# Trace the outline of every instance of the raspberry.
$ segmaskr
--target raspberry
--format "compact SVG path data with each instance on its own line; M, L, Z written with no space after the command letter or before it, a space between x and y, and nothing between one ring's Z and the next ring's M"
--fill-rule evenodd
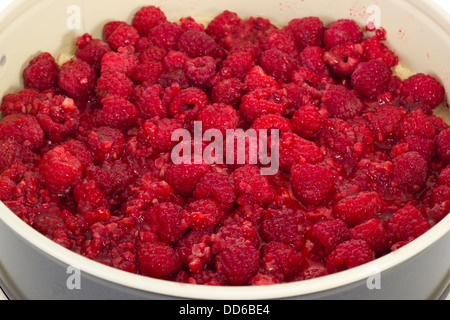
M245 86L239 79L235 78L229 78L231 79L226 79L219 82L212 87L210 96L213 103L223 103L231 106L237 108L242 98L245 93Z
M137 65L131 74L131 78L135 81L139 83L143 83L144 82L150 85L154 84L158 82L159 78L164 72L163 64L161 62L151 61L147 61Z
M326 267L330 273L335 273L344 270L353 268L364 264L374 260L375 256L373 251L370 248L366 241L362 240L349 240L338 245L332 253L327 257L326 262Z
M402 138L404 138L410 135L416 135L421 136L427 138L434 139L436 135L436 128L430 119L421 108L416 110L412 111L405 116L397 131L397 135Z
M246 94L242 97L241 102L240 109L242 116L247 122L252 123L261 116L269 114L277 114L281 115L284 113L289 102L286 97L286 92L282 90L278 90L268 88L264 89L258 89L250 92Z
M306 17L304 18L299 18L293 19L289 22L287 26L287 30L291 33L294 39L298 49L300 51L308 47L315 46L321 47L323 44L323 37L325 29L323 23L319 18L315 17Z
M369 98L373 98L377 95L385 92L389 83L392 72L388 68L382 61L378 60L369 60L371 61L359 63L355 70L351 76L351 83L354 89L363 96Z
M267 74L261 66L257 65L251 69L244 79L246 87L248 87L248 90L251 91L258 89L270 88L274 88L278 89L279 85L275 79Z
M278 114L268 114L260 117L256 119L253 123L251 128L257 130L266 130L268 135L270 136L270 130L274 129L278 130L281 137L284 133L292 131L292 127L290 121L286 118Z
M431 161L435 155L435 142L436 141L419 136L412 135L405 138L403 142L398 145L400 145L406 144L407 151L415 151L419 153L427 162ZM393 149L398 146L397 144L392 150L392 154L396 151Z
M58 78L58 85L66 92L68 96L76 100L84 100L88 99L93 92L94 87L97 79L95 70L88 63L77 58L73 58L73 59L67 62L61 67Z
M330 253L341 243L349 240L349 230L346 224L342 220L336 219L325 221L315 223L309 231L307 237L312 240L314 244L318 245L320 249L324 250L325 255Z
M363 47L359 44L355 44L351 42L347 42L335 46L326 51L323 56L323 60L330 69L335 77L348 77L352 75L356 68L360 63L362 59Z
M213 37L217 41L221 39L234 33L235 30L240 26L242 22L240 18L237 13L226 10L215 17L208 25L206 29L206 33Z
M110 52L103 55L101 62L101 73L104 74L104 73L117 71L118 72L123 73L128 76L131 76L136 67L138 66L139 62L138 58L132 53L130 53L126 48L122 48L115 52Z
M95 71L99 71L101 64L101 60L104 55L112 50L110 46L104 41L100 39L96 39L92 37L93 36L87 33L77 38L77 49L75 55L77 58L86 62L92 66Z
M165 118L169 116L169 112L167 107L163 104L162 99L163 93L163 89L160 85L156 84L150 86L142 85L136 86L132 93L130 100L137 108L141 116L145 119L149 119L154 117Z
M104 125L113 127L122 130L126 130L130 129L135 126L137 120L140 115L138 109L134 105L124 98L119 96L111 95L107 95L101 102L103 107L101 111L101 118Z
M176 130L183 129L183 125L179 121L175 119L163 118L153 118L145 121L143 125L139 128L138 135L138 140L153 148L154 151L158 153L163 152L170 152L177 143L176 141L172 141L172 133Z
M191 229L196 230L213 230L214 227L217 226L225 215L225 213L218 202L212 199L199 199L192 202L186 206L185 211L183 215L187 223Z
M144 275L159 278L164 278L178 270L182 266L176 255L174 249L165 243L156 241L157 242L146 242L139 245L137 252L137 260L139 272Z
M190 17L184 17L180 18L180 25L183 31L187 31L193 29L199 31L205 31L205 29L204 25L198 22L196 22L194 18Z
M375 112L368 112L363 115L368 119L369 123L369 129L372 131L377 142L382 142L386 140L396 138L396 134L406 114L405 110L396 106L386 105L375 109Z
M164 89L165 89L171 86L172 84L177 83L180 85L181 89L185 89L189 87L190 83L189 80L184 71L184 70L179 69L181 70L168 71L170 72L165 72L159 77L158 84Z
M261 66L269 76L271 76L280 83L285 83L290 82L292 72L297 69L299 65L296 59L289 55L277 49L271 49L265 51L261 54L260 63Z
M44 146L45 142L45 135L42 128L35 116L24 114L13 114L3 118L0 122L0 137L5 138L11 139L27 148L32 151L36 151L40 149Z
M304 138L307 139L316 137L317 135L325 124L326 115L313 104L308 104L301 107L296 111L294 113L291 119L292 128L295 133Z
M95 163L102 163L106 161L113 161L121 158L124 149L125 140L125 136L120 130L110 127L106 126L102 126L93 130L88 136L86 143L93 155Z
M332 117L334 117L346 120L361 115L365 108L364 103L358 98L354 92L342 86L336 85L331 85L324 93L322 97L322 104L325 109L329 112Z
M3 140L3 137L0 141L0 147L2 151L0 155L0 175L7 169L14 164L20 162L26 163L31 163L34 158L34 154L24 146L20 143L19 143L12 139Z
M106 72L101 74L97 81L95 91L96 91L97 99L101 101L104 98L109 94L122 97L126 99L129 99L134 88L134 84L130 78L124 74L116 71Z
M260 39L260 44L261 50L265 51L272 49L277 49L285 53L290 55L294 55L298 53L297 47L295 42L290 32L285 29L274 29L276 30L271 30L266 33L262 39Z
M264 217L260 226L260 234L264 241L268 242L273 241L278 241L292 246L298 250L303 247L305 240L306 227L305 224L305 217L302 211L289 208L284 208L279 210L275 209L268 209Z
M435 108L444 101L445 94L445 90L443 86L434 78L428 75L420 73L412 76L404 81L403 82L400 88L400 99L404 102L419 102L428 105L433 109Z
M259 265L260 253L255 247L247 242L246 242L233 245L220 252L215 258L216 270L223 273L230 284L235 286L247 284L250 278L258 272Z
M111 21L107 23L106 23L103 28L103 35L105 40L107 41L114 31L120 26L127 26L128 24L124 21Z
M227 175L217 172L207 172L204 176L200 178L197 184L193 193L194 198L200 199L205 198L211 198L216 199L220 204L225 205L230 204L234 202L236 198L233 185L231 184Z
M298 56L298 59L301 66L311 70L317 73L329 76L331 72L328 67L324 60L324 54L325 52L323 48L316 46L311 46L303 49Z
M222 223L214 234L210 238L212 245L213 253L217 254L230 246L243 241L247 242L258 248L260 244L260 241L256 227L249 221L244 220L242 221L228 221L224 219Z
M176 254L178 258L189 270L195 274L201 273L204 266L212 261L211 249L206 243L209 234L208 231L200 230L188 230L182 238L177 242L175 246Z
M163 59L163 65L166 71L173 71L181 69L183 69L185 64L188 59L188 56L183 52L172 50L170 50Z
M215 59L209 56L204 57L199 57L192 59L187 60L184 66L184 70L187 77L192 85L198 87L205 89L210 87L210 82L213 77L216 73L217 65Z
M349 230L349 234L352 239L357 240L365 240L377 256L380 256L387 252L389 243L386 229L382 220L374 218L360 224Z
M393 186L398 188L403 189L409 192L416 192L422 189L426 181L428 166L426 161L418 152L412 151L413 152L408 152L398 156L393 160L392 183Z
M310 268L312 269L308 269L303 272L296 277L297 281L299 281L317 278L322 277L329 274L329 273L326 269L318 268Z
M163 203L157 203L151 206L145 213L145 219L155 230L160 240L172 245L176 243L184 234L188 224L184 221L183 214L183 208L176 204L168 202Z
M102 208L106 210L107 204L106 196L95 181L83 179L81 183L75 186L73 190L74 199L77 204L77 208L79 212L85 214L85 219L86 217L90 218L88 215L93 212L98 208ZM91 224L100 221L96 219L89 219Z
M306 262L301 252L296 251L292 246L276 241L272 241L262 246L261 251L261 263L264 269L270 274L275 276L275 278L282 280L295 276L304 268Z
M40 174L43 179L45 185L50 192L62 195L69 193L73 188L73 187L81 182L83 175L83 167L77 158L64 149L63 147L57 146L45 154L42 159L39 169Z
M349 42L352 42L356 44L361 43L363 39L363 33L361 29L354 21L346 19L341 19L331 23L325 31L323 40L326 48L331 48L335 46Z
M414 238L418 237L430 229L430 225L426 217L422 214L420 210L416 208L411 205L407 205L397 211L393 216L389 218L386 224L386 229L388 233L390 240L394 243L401 241L406 241L410 237Z
M380 28L377 32L376 36L372 37L368 37L360 44L364 47L363 60L366 61L376 59L380 60L384 62L388 68L390 68L397 65L399 60L395 53L386 46L383 42L385 39L386 30Z
M13 192L13 190L15 187L15 183L9 178L4 176L0 176L0 201L5 201L9 200L12 196Z
M163 62L164 58L167 54L167 50L158 46L153 45L149 47L138 53L137 54L139 61L142 63L149 61L159 62Z
M175 49L179 38L183 32L181 28L177 23L165 21L160 23L149 31L148 35L154 45L167 50Z
M122 47L134 47L137 42L139 38L138 31L133 27L126 24L121 24L111 33L107 39L107 42L111 48L115 51Z
M191 196L197 184L201 177L205 175L210 169L209 165L205 163L199 164L185 164L173 164L165 171L164 178L167 183L173 188L175 192L185 197Z
M283 134L279 142L279 155L280 167L285 170L289 171L293 165L303 162L315 164L323 160L323 153L315 143L311 141L304 139L292 132L288 132Z
M207 94L199 88L191 87L182 90L174 96L169 105L169 112L171 116L179 119L183 121L183 123L190 125L190 122L196 119L200 110L209 104L209 100Z
M250 53L244 52L235 52L237 53L232 53L228 55L222 63L220 73L222 74L226 74L228 78L233 77L237 78L243 81L245 77L255 65L255 62L253 58Z
M92 165L85 169L87 179L94 180L105 193L109 197L109 201L113 204L117 201L122 201L121 197L126 197L126 193L123 192L128 188L128 186L135 181L135 176L128 164L119 159L111 162L104 162L98 166Z
M202 127L204 131L211 129L215 129L220 130L224 135L226 132L226 130L233 130L237 128L239 124L239 115L237 111L232 107L228 105L224 104L212 104L205 107L199 111L198 115L197 120L202 122Z
M274 197L272 189L267 177L260 174L259 168L253 165L245 165L236 169L235 169L231 175L231 180L235 188L236 197L236 202L240 205L255 203L262 205L266 205L270 204Z
M450 166L448 165L447 165L439 172L437 183L440 185L450 185Z
M38 106L34 105L35 99L39 97L39 92L34 89L27 89L25 88L16 93L12 93L4 96L2 102L0 106L0 110L3 114L3 116L7 116L13 114L20 113L36 115L38 111Z
M345 222L351 227L355 226L368 220L374 218L379 214L383 207L383 201L380 197L376 192L361 192L356 194L347 196L338 202L333 206L333 213L336 218L341 219Z
M178 40L176 49L187 54L191 58L202 57L206 56L215 57L218 51L218 46L214 39L205 32L194 30L188 30L181 35Z
M335 178L333 172L329 169L323 166L306 164L298 164L293 166L291 170L290 185L293 193L297 199L306 204L311 204L318 205L322 203L327 199L334 188L334 180Z
M147 36L150 30L159 24L163 22L167 21L166 17L163 11L159 7L153 6L147 6L141 8L135 15L133 18L132 25L138 30L139 34L143 37Z
M39 91L43 91L47 89L52 89L56 88L58 79L59 67L50 53L44 52L33 58L25 69L23 75L25 82L25 86L29 88L38 90Z

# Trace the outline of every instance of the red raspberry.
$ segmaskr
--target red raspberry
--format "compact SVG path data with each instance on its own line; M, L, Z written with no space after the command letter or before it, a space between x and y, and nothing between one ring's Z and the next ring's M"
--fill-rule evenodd
M113 161L121 158L122 154L124 150L125 142L125 136L120 130L110 127L106 126L102 126L93 130L88 136L86 143L89 148L93 154L95 163L102 163L106 161Z
M269 114L276 114L283 115L289 102L286 96L286 92L283 90L279 90L268 88L264 89L258 89L250 92L246 94L242 97L241 102L240 108L242 116L247 122L252 123L261 116Z
M395 243L401 241L405 241L409 238L416 238L418 237L430 229L430 225L427 219L423 213L418 209L410 205L406 205L406 206L397 211L392 217L387 220L386 229L392 242Z
M438 176L438 180L437 181L439 185L450 185L450 165L448 165L441 170Z
M435 145L435 141L424 137L412 135L407 137L401 142L392 149L392 153L396 153L396 148L401 146L401 148L406 147L406 151L415 151L419 153L427 162L431 161L435 155L436 146ZM398 153L400 154L404 152Z
M39 170L41 176L47 189L51 192L62 195L69 193L73 188L75 186L81 182L83 175L83 167L77 158L76 158L62 147L58 146L45 154L42 159Z
M202 127L204 131L211 129L215 129L220 130L224 135L226 132L226 130L233 130L237 128L239 124L239 115L237 111L231 106L224 104L212 104L205 107L199 111L198 115L197 120L202 122Z
M349 77L354 72L356 68L360 63L362 59L363 47L359 44L355 44L351 42L347 42L342 44L337 45L331 48L325 52L323 58L325 62L329 67L335 77Z
M137 260L139 272L144 275L159 278L164 278L175 272L182 266L176 255L174 249L166 243L156 241L158 242L149 242L143 243L138 247L137 254Z
M323 250L323 253L318 254L323 257L330 253L341 243L349 240L349 230L346 224L342 220L336 219L331 220L323 221L315 223L309 231L308 230L307 238L313 242L315 246L317 246L316 250Z
M355 70L351 76L351 83L354 89L363 96L369 98L373 98L377 95L382 93L386 91L388 85L392 74L391 70L380 60L369 60L371 61L359 63Z
M107 41L114 31L120 26L127 26L128 24L124 21L111 21L107 23L106 23L103 28L103 35L105 40Z
M218 46L214 39L205 32L194 30L188 30L179 37L177 44L177 50L186 53L190 58L202 57L206 56L215 57L218 51Z
M12 165L16 163L22 162L26 164L31 162L34 158L34 154L29 150L21 143L19 143L12 139L4 139L3 136L0 140L0 148L2 151L0 155L0 174L1 174ZM1 127L1 121L0 124Z
M243 242L231 246L220 252L215 258L216 271L223 273L230 285L238 286L247 284L250 278L258 272L259 265L260 253L255 247L247 242Z
M279 88L278 82L272 77L266 74L266 73L262 67L258 65L252 68L246 76L244 80L245 84L249 91L252 91L257 89L272 88Z
M26 88L14 93L8 94L3 97L2 102L0 106L0 110L3 114L3 116L7 116L13 114L20 113L36 115L40 106L34 104L35 99L39 97L39 91L32 89L26 89Z
M192 59L187 60L184 66L184 70L187 77L192 85L200 88L205 89L210 87L210 83L217 70L217 63L214 58L208 56L203 57L199 57Z
M346 43L351 42L357 44L362 42L364 36L361 28L352 20L344 19L340 19L330 24L326 29L324 33L324 43L327 48L331 48L337 45Z
M89 98L93 91L97 78L95 70L88 63L77 58L73 58L73 59L65 63L61 68L59 74L58 81L58 85L66 92L68 96L76 100L85 100Z
M120 197L126 197L127 195L124 191L136 180L134 173L127 163L119 160L108 162L104 162L100 165L92 165L85 169L87 178L96 182L109 198L110 202L113 203L124 200Z
M299 274L296 278L296 280L299 281L317 278L322 277L329 274L329 272L324 268L310 268Z
M172 187L175 192L185 197L191 196L199 180L210 170L210 166L206 163L198 164L191 163L193 164L173 164L165 171L164 178L167 183Z
M274 129L279 130L279 134L281 137L284 133L292 131L292 126L289 120L281 115L277 114L268 114L260 117L255 120L250 128L257 130L267 130L268 137L270 137L270 130Z
M294 113L291 120L293 131L303 138L307 139L316 137L317 135L325 124L325 120L326 116L323 111L318 109L314 104L308 104L301 107L296 111Z
M443 86L434 78L428 75L420 73L412 76L404 81L403 82L400 88L400 92L399 96L403 102L420 102L429 105L433 109L435 108L444 101L445 94L445 90Z
M135 126L137 120L140 115L138 109L134 105L124 98L119 96L107 95L101 102L103 107L101 111L101 118L104 125L113 127L122 130L126 130L130 129Z
M346 120L361 115L365 108L364 104L356 95L353 91L347 89L343 86L337 85L331 85L324 93L322 99L322 103L323 107L325 107L332 117L334 117Z
M5 201L9 200L12 196L13 195L13 191L16 185L11 179L5 176L0 176L0 201Z
M138 58L141 63L149 61L159 62L163 62L164 59L167 53L167 50L158 46L153 45L153 46L147 48L142 51L137 53Z
M209 104L209 100L207 94L199 88L191 87L182 90L173 97L169 104L169 112L171 116L180 119L184 123L191 126L191 122L196 119L200 110Z
M91 219L90 214L94 212L98 208L106 210L107 206L107 201L105 195L96 182L88 179L84 179L81 183L75 186L73 190L74 199L77 204L77 208L80 213L84 214L86 219L90 223L95 223L104 219Z
M297 164L293 166L290 171L290 186L295 197L302 202L306 204L311 204L318 205L322 203L327 199L334 188L334 180L335 178L333 172L329 169L322 166L305 163L306 164Z
M377 32L376 36L371 37L367 37L361 44L364 48L363 59L365 61L376 59L380 60L384 62L388 68L390 68L398 64L399 59L398 58L393 51L392 51L382 42L387 39L385 38L386 32L384 29L380 28Z
M220 14L215 17L207 26L206 33L213 37L217 41L225 37L233 34L236 29L240 26L242 22L240 18L237 13L226 10Z
M138 30L139 34L143 37L147 36L150 30L159 24L163 22L168 21L163 11L159 7L153 6L148 6L140 8L133 18L132 25Z
M285 29L274 29L267 32L260 40L260 46L262 51L273 49L277 49L283 52L292 56L298 54L298 50L297 49L296 44L290 32Z
M277 49L272 49L264 51L261 55L260 62L261 66L269 76L271 76L280 83L287 83L291 81L291 75L293 71L297 69L299 65L297 60L291 56Z
M183 69L185 64L188 59L188 56L183 52L171 50L166 55L163 59L163 65L166 71L173 71L181 69Z
M207 280L202 277L202 281L196 276L201 274L205 265L210 264L212 261L211 247L206 243L209 233L202 230L190 230L176 243L175 248L177 256L182 263L194 274L192 276L196 278L196 283L211 281L212 279Z
M272 241L262 246L261 251L261 262L262 266L269 274L282 281L284 281L298 274L305 266L306 262L301 252L296 251L293 247L284 243L275 241Z
M292 246L298 250L303 247L305 240L306 227L305 222L305 217L302 211L289 208L284 208L279 210L275 209L268 209L264 217L260 226L260 235L265 242L278 241Z
M101 101L104 98L109 94L119 96L129 100L134 87L134 84L130 78L124 74L116 71L106 72L101 74L97 81L95 91L96 91L97 99Z
M210 199L205 198L196 200L187 205L183 214L184 218L191 229L196 230L211 230L219 224L224 216L225 216L225 212L220 205L216 200Z
M40 149L44 146L45 142L45 135L42 128L35 116L24 114L13 114L3 118L0 122L0 137L7 138L11 139L24 146L29 150L36 151Z
M226 79L219 82L212 87L210 96L213 103L223 103L231 106L237 108L242 98L245 93L245 86L239 79L235 78L229 78L231 79Z
M151 61L147 61L137 65L131 74L131 78L135 81L139 83L145 83L149 85L155 84L158 82L159 78L164 72L163 64L161 62Z
M187 228L187 224L183 217L183 208L176 204L168 202L158 203L151 206L145 213L145 219L155 230L160 240L172 245L176 243L184 234Z
M436 128L430 118L426 115L422 109L416 109L405 116L397 131L397 135L401 138L404 138L410 135L416 135L421 136L427 138L434 139L437 133Z
M77 43L76 41L77 49L75 55L78 59L85 61L93 67L96 72L100 70L102 56L111 51L110 47L107 43L100 39L94 39L91 35L87 33L77 38Z
M172 84L177 83L179 84L181 89L185 89L189 87L190 83L189 80L184 71L184 70L179 69L181 70L176 70L168 72L163 73L159 78L158 83L163 89L165 89L171 86Z
M396 138L396 134L403 120L406 115L406 111L402 108L390 105L386 105L381 107L375 108L375 112L368 112L364 114L364 118L365 116L369 122L369 128L373 133L374 137L377 142L382 142L386 140Z
M137 30L133 27L126 24L121 24L113 31L107 39L107 42L111 48L115 51L122 47L134 47L139 39L139 35Z
M139 61L137 57L132 53L130 53L126 48L122 48L115 52L109 52L105 54L102 58L101 63L101 73L104 74L104 73L117 71L118 72L123 73L128 76L131 76L136 67L139 65Z
M374 260L375 256L369 245L363 240L349 240L338 245L332 253L327 257L326 262L326 267L330 273L334 273L359 266Z
M154 117L165 118L169 116L169 112L167 107L163 104L162 100L163 94L163 88L157 84L149 86L142 84L143 85L136 86L132 93L130 100L138 109L141 116L145 119L149 119Z
M167 50L175 49L179 38L183 32L179 24L173 22L165 21L160 23L149 31L148 35L154 45Z
M323 37L325 28L322 22L319 18L315 17L307 17L303 18L299 18L293 19L288 23L287 29L291 34L294 39L298 49L300 51L308 47L315 46L321 47L323 44Z
M323 160L324 157L322 152L318 146L313 142L305 139L291 132L287 132L280 137L279 146L279 155L280 167L284 170L289 171L294 164L305 162L311 164L315 164Z
M361 192L356 194L350 195L344 198L338 202L333 206L333 213L335 218L342 219L348 225L352 227L364 222L370 219L377 217L383 207L383 201L380 197L376 192Z
M216 172L207 172L204 176L200 178L193 193L194 198L200 199L205 198L212 198L216 200L223 205L231 204L235 201L236 197L233 186L230 182L228 176L222 173Z
M244 52L238 52L229 54L221 64L221 69L219 73L227 76L228 79L234 77L243 80L250 71L255 66L255 62L253 58L250 53Z
M210 240L212 244L213 253L217 254L230 246L243 241L248 242L256 248L258 248L260 244L260 241L256 227L249 221L244 220L242 221L226 220L226 217L222 223L214 234L210 236Z
M405 190L409 192L416 192L420 190L424 187L426 181L428 169L427 161L417 152L413 151L405 153L394 158L393 162L392 181L392 186Z
M175 119L163 118L154 118L152 119L147 119L144 123L139 129L137 137L139 141L151 147L156 153L165 152L170 152L176 145L178 141L172 141L172 133L176 130L184 128L181 122Z
M324 54L325 52L323 48L316 46L310 46L302 50L298 56L299 64L303 67L311 70L319 74L322 74L328 76L332 73L331 72L328 67L324 60Z
M236 201L239 205L254 203L262 205L267 205L271 203L274 197L274 195L269 181L266 176L261 175L259 168L253 165L245 165L242 167L235 169L231 175L231 180L234 185L237 198Z
M193 29L199 31L205 31L205 26L202 24L198 22L196 22L194 18L190 17L184 17L180 18L180 25L183 31L187 31Z
M25 69L23 75L26 87L38 90L39 91L43 91L47 89L52 89L56 88L58 79L59 67L50 53L44 52L33 58Z
M383 221L377 218L374 218L360 224L349 230L349 234L352 239L357 240L365 240L377 256L380 256L386 253L388 249L389 240L387 234Z

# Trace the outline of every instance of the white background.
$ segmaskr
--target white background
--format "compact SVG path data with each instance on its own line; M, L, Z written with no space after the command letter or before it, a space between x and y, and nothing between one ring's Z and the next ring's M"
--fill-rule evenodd
M434 1L441 6L450 14L450 1L448 0L432 0ZM15 0L0 0L0 11L1 11L11 3ZM6 299L2 293L1 289L0 291L0 300L5 299ZM448 299L450 300L450 295Z

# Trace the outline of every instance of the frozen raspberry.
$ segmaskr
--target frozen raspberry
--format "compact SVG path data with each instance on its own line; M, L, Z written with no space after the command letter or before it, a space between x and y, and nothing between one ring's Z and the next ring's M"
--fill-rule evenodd
M174 249L166 243L156 241L158 242L149 242L143 243L138 247L137 254L137 260L139 272L144 275L159 278L163 278L176 271L182 266L176 255Z
M58 79L58 85L64 90L65 90L68 96L76 100L84 100L88 99L93 92L94 87L97 79L95 70L91 67L88 63L78 59L79 58L75 58L65 63L61 68Z
M316 252L316 255L323 257L330 253L341 243L345 241L349 240L349 230L346 224L342 220L336 219L331 220L323 221L314 224L307 234L307 238L312 241L315 246L316 246L315 251L322 251L324 252Z
M2 173L12 165L19 162L22 162L26 164L31 162L34 158L33 153L29 150L21 143L19 143L12 139L6 139L2 135L2 139L0 139L0 147L2 151L0 155L0 174Z
M95 163L102 163L106 161L112 161L120 159L124 150L125 140L125 136L120 130L110 127L106 126L102 126L93 130L88 136L86 143L89 148L93 154Z
M183 32L180 25L174 22L165 21L160 23L149 31L148 35L154 45L162 48L168 50L175 49L179 38Z
M201 177L205 175L210 169L209 165L205 163L199 164L191 163L193 164L173 164L165 171L164 178L167 183L173 188L175 192L183 196L187 197L191 196L197 184Z
M164 72L163 64L161 62L151 61L147 61L136 66L131 75L131 77L134 81L142 83L144 82L150 85L154 84L158 82L159 78Z
M329 76L331 73L324 59L324 54L325 52L323 48L316 46L310 46L302 50L298 56L298 61L299 59L300 66L307 68L317 73Z
M199 57L187 60L184 66L184 70L187 77L192 85L204 89L210 87L210 82L213 77L216 73L217 69L217 64L214 58L207 56L203 57Z
M233 245L220 252L215 258L216 270L223 273L230 284L236 286L241 285L245 285L249 280L253 276L258 272L260 256L260 252L252 245L246 242Z
M388 139L392 139L396 138L396 134L406 114L405 110L399 107L388 105L375 108L375 112L368 112L363 115L368 119L369 123L369 129L373 132L376 142L382 142Z
M281 242L272 241L261 247L261 263L265 271L283 281L298 274L305 266L305 260L301 252L297 251L291 246Z
M231 106L237 108L242 98L245 93L245 86L239 79L235 78L229 78L231 79L226 79L219 82L212 87L210 96L213 103L223 103Z
M318 134L324 125L326 116L314 104L308 104L301 107L296 111L294 113L291 119L292 128L295 133L306 139L313 138Z
M345 42L347 43L340 44L333 47L324 53L323 58L326 64L330 68L332 72L335 77L349 77L355 70L357 66L358 66L362 59L363 47L359 44L355 44L351 42Z
M388 67L382 61L378 60L369 60L371 61L359 63L355 70L351 76L351 83L354 89L363 96L369 98L373 98L377 95L386 91L392 73Z
M299 65L296 59L289 55L277 49L272 49L265 51L261 54L260 63L261 66L265 71L268 75L274 77L277 81L281 83L285 83L290 82L292 72L297 69Z
M321 47L323 43L323 37L325 28L322 22L319 18L315 17L307 17L303 18L299 18L293 19L288 23L287 29L292 35L294 39L298 49L300 51L308 47L316 46Z
M166 71L173 71L181 69L183 69L185 64L188 59L188 57L185 53L180 51L170 50L163 59L163 65Z
M140 35L144 37L147 36L149 31L156 26L161 23L167 21L167 19L163 11L159 7L153 6L147 6L141 8L135 15L133 18L132 24L138 31Z
M175 119L163 118L154 118L150 119L147 119L144 123L139 129L138 134L138 140L153 148L154 152L168 152L172 150L178 142L176 141L172 141L172 135L175 130L182 129L184 128L181 122Z
M107 53L111 51L111 47L104 41L100 39L96 39L92 37L93 36L87 33L77 38L77 49L75 55L78 58L88 63L93 67L95 71L99 71L102 57Z
M405 116L399 127L397 131L397 135L402 138L404 138L410 135L416 135L421 136L427 138L434 139L437 133L436 128L430 118L426 115L422 109L417 109L412 111Z
M57 146L43 156L39 169L40 173L45 185L49 191L58 194L66 194L72 190L74 186L80 183L83 176L83 167L77 158L64 149L63 147Z
M8 94L3 97L0 107L0 110L3 114L3 116L7 116L13 114L20 113L36 115L39 109L39 105L34 103L35 99L39 97L39 92L34 89L29 89L25 88L15 93Z
M23 75L25 82L25 86L29 88L35 89L39 91L43 91L47 89L52 89L56 88L58 79L59 67L51 54L45 52L32 59L28 65L25 69Z
M348 225L352 227L357 225L370 219L375 218L379 214L383 207L383 202L379 195L375 192L361 192L353 195L350 195L336 203L333 207L333 213L335 217L343 220Z
M321 103L325 107L332 117L340 118L345 120L353 118L359 115L364 111L365 107L364 103L359 99L353 91L347 89L343 86L337 85L332 85L324 92Z
M259 168L253 165L243 165L245 166L235 169L231 175L231 180L234 185L237 198L236 202L241 205L245 204L254 203L264 205L270 204L274 197L272 189L267 177L261 175Z
M322 152L315 142L307 140L291 132L286 132L288 133L283 134L279 142L279 155L280 167L285 170L289 172L292 166L298 163L305 162L311 164L315 164L323 160L324 157Z
M35 116L24 114L13 114L3 118L0 122L0 137L5 138L11 139L24 146L30 150L36 151L43 147L45 143L45 135L42 128Z
M352 20L344 19L340 19L330 24L326 29L324 33L324 43L327 48L331 48L337 45L346 43L348 42L352 42L356 44L361 43L363 39L363 33L361 28Z
M130 78L124 74L117 71L113 71L111 72L106 72L101 74L97 81L95 91L96 91L97 99L101 101L104 98L109 94L119 96L129 100L134 87L134 84Z
M122 24L117 27L107 39L107 42L111 48L115 51L122 47L134 47L140 37L137 30L133 27L126 24Z
M392 217L387 220L386 229L392 242L395 243L400 241L404 241L411 237L415 239L430 229L430 225L427 219L424 214L422 214L420 210L416 208L411 205L407 205L396 212Z
M420 102L424 103L428 105L433 109L437 107L441 103L444 101L445 91L442 85L434 78L428 75L420 73L410 77L403 82L400 89L400 97L403 102Z
M327 257L326 262L326 266L329 272L333 273L356 267L364 264L374 260L375 259L375 255L366 241L362 240L349 240L338 245L332 253Z
M269 114L277 114L282 115L285 111L289 101L286 97L286 92L282 90L279 90L268 88L264 89L258 89L250 92L246 94L242 97L241 102L240 109L242 116L247 122L252 123L261 116Z
M101 118L104 125L113 127L118 129L125 130L130 129L135 126L137 120L140 115L138 109L134 105L124 98L119 96L107 95L101 102L103 107L101 111Z
M167 107L163 104L162 99L163 93L163 89L160 85L157 84L149 86L143 85L136 86L133 91L131 95L130 101L137 107L141 116L145 119L149 119L154 117L165 118L169 116L169 112Z
M243 80L250 70L255 66L255 62L253 58L250 53L244 52L239 52L235 53L229 54L221 64L220 74L227 75L227 79L233 77Z
M335 180L333 172L329 169L323 166L306 164L298 164L293 166L290 172L291 173L290 180L290 184L292 191L296 198L306 204L311 204L318 205L322 203L327 199L334 188Z
M201 32L196 30L189 30L182 34L179 38L177 44L177 50L185 53L192 58L208 56L215 57L218 51L218 46L214 39L205 32Z
M426 161L418 152L412 151L413 152L408 152L398 156L393 160L392 183L393 186L398 188L403 189L409 192L417 192L423 188L427 177L428 165Z
M176 204L168 202L163 203L157 203L151 206L145 213L145 219L151 226L155 228L159 238L162 241L171 244L175 244L184 234L188 224L184 221L183 214L183 208Z
M240 26L242 22L240 18L237 13L226 10L215 17L207 26L206 33L213 37L217 41L225 37L233 34L236 29Z
M261 66L257 65L252 68L246 76L244 82L250 92L257 89L272 88L279 88L278 82L272 77L267 74Z
M374 218L360 224L349 230L349 234L352 239L357 240L362 240L366 241L377 256L383 255L388 249L389 241L386 230L385 225L381 219Z
M112 72L116 71L124 74L128 76L131 76L136 67L139 65L139 61L137 57L126 49L122 48L115 52L109 52L105 54L102 58L101 63L101 73L103 74L108 72Z
M192 202L186 206L185 211L183 215L187 223L191 229L196 230L211 230L220 223L222 219L225 215L225 212L221 206L216 200L210 199L204 198L206 199L199 199Z
M285 208L280 210L272 209L268 209L264 217L260 226L260 234L263 239L268 242L273 241L278 241L292 246L297 250L301 249L304 244L306 230L305 217L302 211L288 208Z
M226 130L233 130L237 128L239 124L239 115L237 111L232 107L228 105L222 104L212 104L205 107L199 111L198 115L197 120L202 122L202 129L205 131L211 129L215 129L220 130L224 135L226 132Z

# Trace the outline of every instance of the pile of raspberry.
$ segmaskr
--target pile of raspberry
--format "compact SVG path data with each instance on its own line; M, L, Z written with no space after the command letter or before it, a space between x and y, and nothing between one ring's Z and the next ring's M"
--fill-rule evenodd
M432 111L444 101L444 87L430 75L418 74L402 80L391 71L399 63L396 54L385 45L386 31L367 32L351 20L342 19L326 25L317 17L297 18L280 28L262 17L243 19L233 12L223 11L206 26L189 17L171 23L159 7L149 6L140 8L131 22L113 21L105 24L101 40L87 33L77 39L75 56L60 66L49 53L40 53L30 61L23 74L25 87L18 92L6 95L0 104L3 117L0 123L0 200L25 222L55 242L79 254L112 267L150 277L192 284L225 286L277 284L320 277L358 266L394 251L416 239L445 217L450 212L450 127ZM280 170L274 175L261 175L260 164L173 164L170 153L177 143L170 138L176 129L192 130L194 121L202 121L203 129L280 129Z

